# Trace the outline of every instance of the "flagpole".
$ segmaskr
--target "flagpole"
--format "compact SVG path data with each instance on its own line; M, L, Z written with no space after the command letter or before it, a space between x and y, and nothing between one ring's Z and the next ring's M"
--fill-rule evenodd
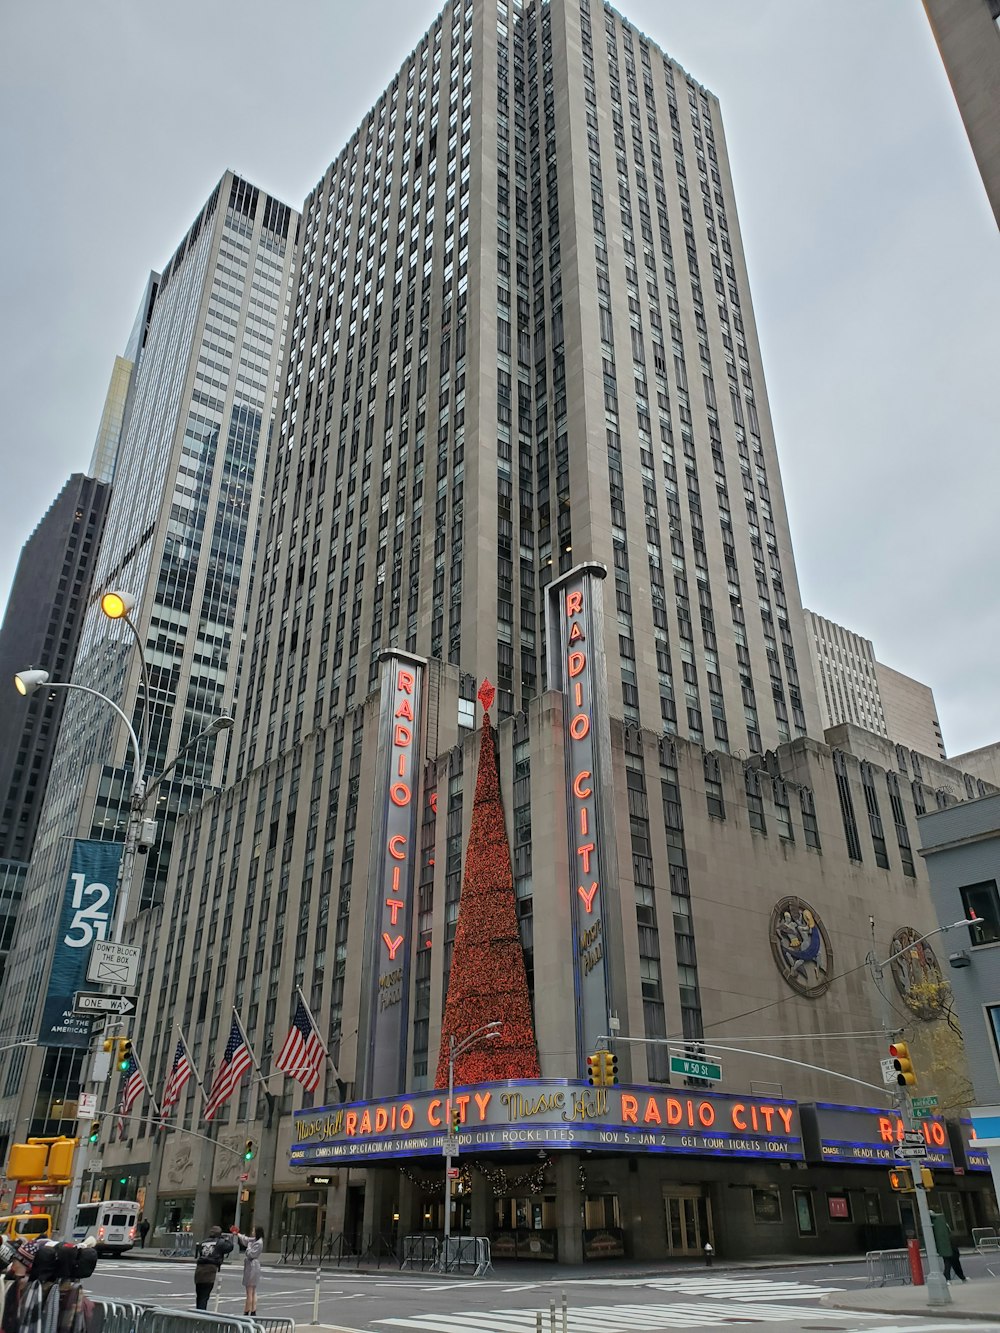
M234 1006L232 1011L237 1027L251 1057L253 1066L259 1076L263 1080L263 1072L240 1018L238 1012Z
M151 1083L146 1073L134 1048L133 1049L132 1058L138 1071L142 1077L145 1089L149 1096L153 1114L159 1116L159 1109Z
M206 1095L204 1084L189 1048L181 1028L179 1024L175 1024L176 1029L183 1048L189 1065L194 1075L197 1084L204 1098Z
M331 1067L333 1067L328 1047L321 1037L319 1027L317 1023L301 988L297 985L296 992L302 1004L316 1037L319 1042L327 1061L331 1063ZM338 1072L334 1067L334 1073Z

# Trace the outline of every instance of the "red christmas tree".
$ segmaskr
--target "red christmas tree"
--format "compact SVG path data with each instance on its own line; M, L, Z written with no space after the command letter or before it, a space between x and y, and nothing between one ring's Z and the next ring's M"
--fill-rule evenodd
M496 692L486 680L478 693L484 709L477 777L463 883L442 1032L435 1087L447 1087L450 1037L459 1041L487 1023L501 1020L500 1037L478 1041L455 1058L455 1086L495 1081L540 1078L540 1071L522 948L517 921L512 869L500 791L495 742L488 711Z

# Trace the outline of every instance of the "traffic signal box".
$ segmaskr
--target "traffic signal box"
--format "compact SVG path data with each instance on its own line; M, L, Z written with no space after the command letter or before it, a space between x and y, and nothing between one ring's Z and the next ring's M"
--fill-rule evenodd
M908 1088L916 1087L917 1081L907 1044L903 1042L896 1042L889 1046L888 1051L896 1073L896 1082L898 1086Z
M890 1186L893 1191L900 1192L915 1192L916 1186L914 1182L914 1168L891 1168L888 1173ZM927 1167L920 1167L920 1182L923 1190L930 1190L934 1188L934 1179L932 1170Z
M461 1112L460 1108L456 1106L451 1111L450 1123L451 1133L453 1136L458 1134L461 1124Z
M29 1139L27 1143L10 1145L6 1174L9 1180L47 1182L54 1185L68 1184L72 1179L74 1154L79 1141L77 1138L49 1138Z
M611 1086L618 1083L618 1058L616 1054L606 1050L599 1050L587 1056L587 1075L589 1085L595 1087Z
M245 1145L244 1160L248 1162L254 1158L255 1154L255 1145L253 1139L247 1139Z
M99 1119L92 1120L88 1141L91 1146L95 1146L99 1143L101 1130L101 1123Z
M118 1056L117 1058L119 1070L124 1073L130 1072L132 1065L132 1042L130 1038L123 1037L118 1039Z

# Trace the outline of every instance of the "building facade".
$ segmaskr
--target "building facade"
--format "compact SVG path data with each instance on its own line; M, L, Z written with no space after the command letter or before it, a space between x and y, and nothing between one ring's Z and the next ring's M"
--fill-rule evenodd
M154 942L133 1036L159 1095L181 1033L202 1079L213 1076L236 1008L258 1066L218 1115L215 1145L189 1136L203 1129L204 1092L190 1080L159 1140L137 1116L124 1143L103 1143L97 1190L139 1191L158 1228L228 1222L246 1169L251 1208L276 1249L285 1234L343 1234L352 1245L441 1226L442 1033L459 938L466 956L473 873L515 914L533 1020L517 1039L537 1054L540 1079L491 1081L513 1043L508 1024L464 1096L461 1229L494 1235L495 1253L693 1255L712 1237L729 1253L850 1246L906 1227L882 1173L897 1128L876 1075L879 1045L841 1044L827 1032L871 1032L874 1002L863 975L865 955L934 920L909 830L928 801L961 799L961 774L865 734L878 760L819 743L820 725L718 101L616 12L586 0L531 3L448 4L303 205L302 248L251 598L240 716L223 789L180 821L164 897L136 920L135 938ZM274 1069L300 987L331 1055L315 1095ZM485 868L469 859L481 783L499 785L490 845L510 852ZM961 1233L995 1207L976 1176L945 1175ZM847 1077L818 1076L767 1058L760 1039L789 1036ZM621 1083L588 1101L587 1054L614 1040ZM698 1055L728 1036L723 1073L711 1084L697 1070ZM943 1118L931 1131L943 1170L958 1165ZM250 1135L260 1150L247 1169L240 1148ZM496 725L480 727L480 688ZM671 1044L696 1070L672 1068Z
M298 214L235 174L226 172L150 291L131 341L138 363L114 471L114 487L94 582L97 592L120 588L136 596L133 618L141 633L149 683L143 686L141 658L124 625L104 618L94 597L88 605L71 678L122 704L146 744L148 774L157 774L184 750L183 756L156 794L157 837L141 864L134 900L139 908L162 898L175 819L195 797L222 781L226 747L207 742L189 751L187 745L240 698L240 658L255 537L296 252ZM55 937L74 839L121 840L133 778L127 736L106 703L69 691L24 896L24 908L9 962L1 1025L5 1034L37 1029L59 942ZM8 1054L0 1073L0 1119L7 1134L17 1125L39 1135L73 1131L84 1052L42 1029L39 1049Z
M993 794L924 816L918 824L922 856L926 859L935 909L944 926L962 918L979 919L981 923L948 936L949 978L965 1039L975 1098L970 1114L979 1147L988 1157L995 1188L1000 1192L1000 888L1000 794Z
M854 725L897 742L924 755L944 759L945 751L932 690L928 686L876 661L873 642L807 609L804 613L810 647L810 656L824 730L843 724Z
M1000 96L1000 0L924 0L924 6L995 217L1000 225L1000 130L997 125L996 109Z
M0 631L0 676L10 690L14 675L27 667L44 665L55 678L65 678L74 659L90 592L110 494L107 484L79 473L70 477L22 549ZM65 699L58 692L36 697L23 705L15 704L13 694L0 713L0 859L25 862L30 860L57 739Z

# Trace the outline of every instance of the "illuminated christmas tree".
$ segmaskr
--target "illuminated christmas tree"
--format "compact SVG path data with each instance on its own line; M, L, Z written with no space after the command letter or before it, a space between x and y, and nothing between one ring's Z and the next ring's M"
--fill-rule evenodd
M450 1037L459 1041L487 1023L501 1019L500 1037L478 1041L455 1059L455 1085L541 1077L522 947L518 927L511 861L500 791L495 741L488 711L496 694L492 685L485 680L478 694L484 709L477 777L435 1086L447 1088Z

